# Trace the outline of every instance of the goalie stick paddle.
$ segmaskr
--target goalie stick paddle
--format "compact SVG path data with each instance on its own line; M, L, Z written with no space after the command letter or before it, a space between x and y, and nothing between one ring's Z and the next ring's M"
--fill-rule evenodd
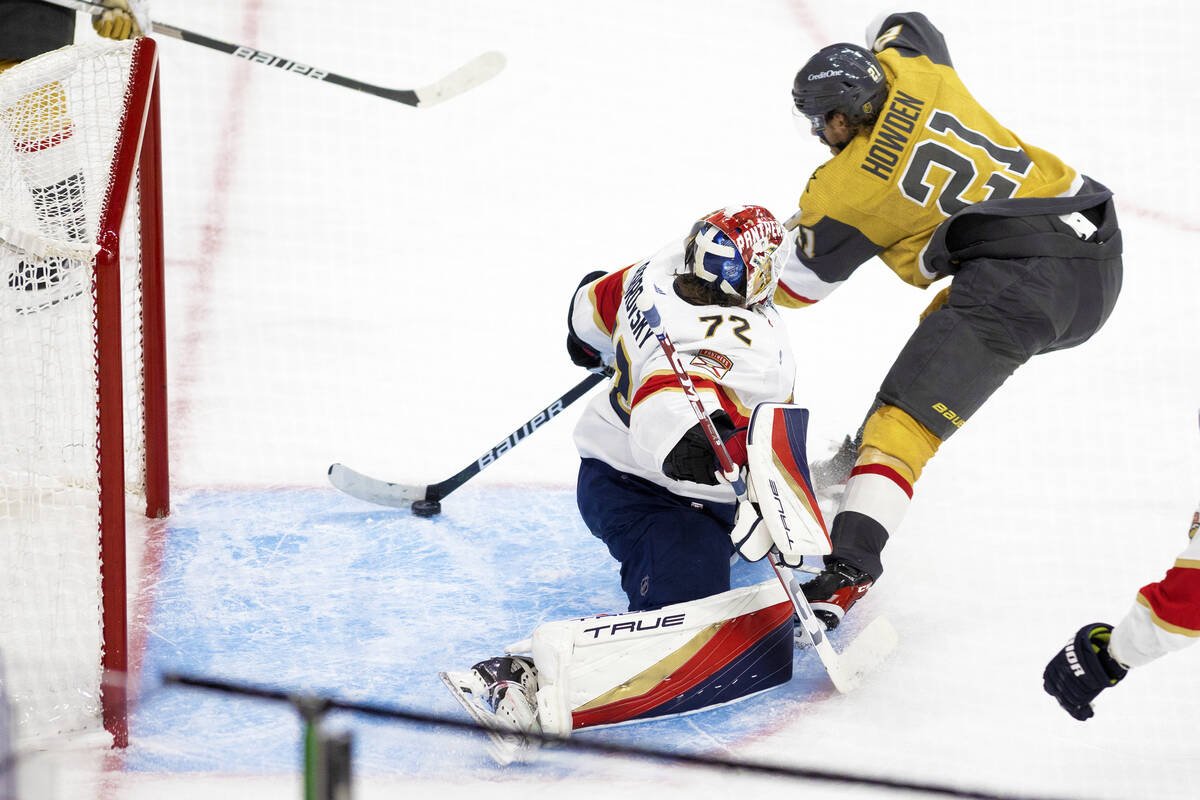
M606 379L611 373L606 369L603 373L592 373L561 396L557 398L501 441L453 476L437 483L426 485L411 485L389 482L367 476L339 463L332 464L328 471L329 480L334 487L355 498L379 505L397 508L410 507L416 516L429 517L441 513L440 501L514 447L581 397L597 384Z
M504 68L506 61L502 53L492 51L482 54L432 84L416 89L393 89L374 85L259 50L253 47L226 42L164 23L152 21L150 33L162 35L223 52L238 58L276 68L298 76L346 87L414 107L426 107L440 103L479 85L493 77ZM49 3L95 16L104 12L107 8L88 0L44 0Z
M884 617L876 617L840 655L827 638L824 626L815 616L792 571L769 554L768 558L780 583L788 594L801 625L803 641L815 649L835 688L842 693L850 692L861 683L863 678L895 648L898 638L893 626ZM637 299L637 306L665 354L675 376L718 458L720 468L736 493L739 503L747 499L746 485L704 407L700 397L678 355L654 303L653 293L661 291L647 283Z

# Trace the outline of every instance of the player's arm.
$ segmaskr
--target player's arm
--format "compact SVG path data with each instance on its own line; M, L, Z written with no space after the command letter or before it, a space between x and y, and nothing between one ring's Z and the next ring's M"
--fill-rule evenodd
M853 226L840 221L823 210L823 204L813 192L812 184L817 178L815 173L801 201L801 209L784 224L796 232L795 241L790 250L774 300L777 305L787 307L806 307L823 299L844 282L862 264L884 249Z
M1195 534L1200 525L1200 510L1194 515L1190 542L1161 581L1146 585L1140 590L1132 607L1124 619L1114 629L1111 645L1112 655L1127 666L1139 666L1172 651L1182 648L1200 639L1200 535Z
M675 315L667 322L679 360L734 460L741 465L745 459L745 428L750 410L742 408L730 383L738 383L743 372L754 372L756 362L751 347L758 337L753 329L754 313L733 306L726 310L704 305ZM630 441L632 454L644 468L660 472L670 479L711 486L717 485L718 460L664 352L650 339L655 348L642 367L630 403Z
M1051 659L1043 673L1044 688L1072 716L1082 721L1093 716L1093 702L1102 691L1121 682L1129 668L1143 665L1170 652L1194 643L1200 638L1200 531L1200 509L1193 517L1189 545L1178 558L1163 580L1143 587L1128 614L1114 627L1101 623L1092 623L1081 628L1070 643Z
M617 314L622 298L624 283L629 267L610 274L600 271L591 272L583 278L572 297L568 311L568 329L566 347L572 362L587 369L594 370L612 362L614 353L612 341L612 335L617 323Z
M929 20L925 15L919 12L885 12L870 23L867 29L867 45L877 53L892 47L907 57L926 56L935 64L953 67L943 35Z
M758 318L744 309L730 308L726 314L713 314L710 306L687 325L681 321L672 325L679 338L674 342L681 361L735 464L746 463L746 426L752 409L744 407L739 398L761 382L754 376L759 364L750 344L759 338L751 325ZM630 432L633 452L645 467L661 471L669 479L717 486L718 459L664 354L657 352L648 360L631 403Z
M662 363L648 371L633 397L630 419L630 431L633 454L646 468L661 471L669 479L717 486L718 459L668 363L663 358ZM711 376L688 367L695 355L680 351L680 356L699 395L733 460L740 464L745 462L745 417L738 411L727 390Z

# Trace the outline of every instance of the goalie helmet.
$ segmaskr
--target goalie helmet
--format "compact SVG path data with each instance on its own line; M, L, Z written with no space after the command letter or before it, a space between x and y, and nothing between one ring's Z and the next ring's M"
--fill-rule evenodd
M823 48L810 58L795 76L792 92L795 113L808 119L813 134L824 140L824 131L829 115L834 112L844 113L851 127L873 123L886 101L888 89L882 67L873 53L859 46L848 43L838 43Z
M782 266L782 245L785 233L782 226L768 210L759 206L734 206L713 211L695 223L686 241L685 264L688 271L705 282L736 298L746 307L768 300L773 296Z

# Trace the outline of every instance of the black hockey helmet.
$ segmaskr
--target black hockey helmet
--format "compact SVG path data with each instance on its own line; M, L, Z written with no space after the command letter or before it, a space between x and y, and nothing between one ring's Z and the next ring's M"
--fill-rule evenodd
M796 114L805 116L812 125L812 133L822 138L828 115L835 111L845 114L850 125L855 126L872 123L878 115L887 97L888 89L882 67L874 54L862 47L849 43L838 43L823 48L810 58L796 74L792 91Z

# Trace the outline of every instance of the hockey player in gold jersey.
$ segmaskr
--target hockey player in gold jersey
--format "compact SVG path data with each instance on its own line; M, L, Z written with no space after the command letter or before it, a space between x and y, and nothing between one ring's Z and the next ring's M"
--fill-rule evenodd
M847 482L831 533L834 548L819 576L805 585L806 596L829 628L882 575L881 551L903 517L923 468L943 441L964 425L1014 370L1034 355L1077 345L1096 333L1111 313L1122 283L1121 239L1110 191L1046 151L1025 143L990 115L970 94L956 73L942 35L922 13L887 14L867 29L871 50L843 43L821 49L797 72L793 88L794 112L834 155L813 174L787 227L797 230L796 245L775 298L778 305L801 307L820 301L871 257L878 257L904 281L921 289L947 279L885 377L841 476ZM830 480L829 469L817 471L817 479Z

